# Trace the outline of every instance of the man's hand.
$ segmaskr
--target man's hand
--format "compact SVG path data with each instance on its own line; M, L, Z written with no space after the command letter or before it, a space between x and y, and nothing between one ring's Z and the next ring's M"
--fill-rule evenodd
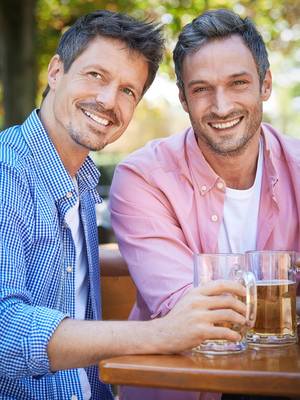
M239 341L241 338L239 333L227 327L219 326L223 323L229 327L231 323L242 325L246 324L246 305L237 298L245 297L246 293L245 289L241 284L231 281L223 281L219 280L210 282L204 286L193 289L180 300L169 314L163 318L152 321L158 325L156 334L158 339L159 352L177 352L189 349L198 345L203 341L209 339L224 339L232 341Z
M149 321L78 321L66 318L58 327L49 341L48 350L49 359L52 371L71 368L84 367L94 364L104 358L121 355L132 354L174 353L189 349L200 344L204 339L225 339L235 341L240 340L240 334L226 327L214 326L223 322L243 325L247 322L245 316L246 305L237 299L245 296L245 288L237 282L225 281L213 281L207 285L190 290L176 305L167 316Z

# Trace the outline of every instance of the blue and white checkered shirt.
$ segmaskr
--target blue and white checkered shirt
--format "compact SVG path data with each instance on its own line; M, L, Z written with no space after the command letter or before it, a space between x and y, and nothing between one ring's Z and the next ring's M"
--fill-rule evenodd
M66 212L75 204L77 195L71 178L64 167L38 116L37 111L33 111L24 124L7 129L0 134L0 399L25 399L45 400L83 399L77 369L51 373L47 353L47 344L58 324L67 316L75 317L75 248L70 229L65 222ZM100 319L98 240L95 213L95 203L102 201L95 189L99 175L91 159L87 158L77 175L81 208L81 216L86 243L89 272L89 299L87 307L86 319ZM91 367L86 369L92 391L92 399L103 400L112 399L110 388L99 381L97 367Z

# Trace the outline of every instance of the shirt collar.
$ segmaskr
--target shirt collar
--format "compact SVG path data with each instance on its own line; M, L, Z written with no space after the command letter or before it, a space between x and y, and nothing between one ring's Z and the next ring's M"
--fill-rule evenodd
M213 188L218 181L223 181L215 172L207 162L204 157L199 147L196 139L195 134L192 128L190 128L187 133L186 141L187 147L189 170L197 175L196 181L200 182L199 189L202 195L204 194Z
M187 132L186 140L189 168L197 174L199 182L201 182L199 188L201 193L204 194L213 188L220 181L225 184L220 176L219 177L206 161L198 145L193 129L191 127ZM262 123L261 128L261 135L263 139L263 149L264 153L263 157L265 161L264 164L268 172L269 182L272 188L278 183L278 167L276 162L277 158L277 152L280 152L277 141L273 136L268 125Z
M282 157L279 154L279 158L277 152L281 153L281 148L279 144L277 139L273 136L269 129L268 125L262 123L261 130L261 135L263 139L264 157L265 162L264 163L265 167L267 171L267 175L269 179L269 183L272 188L276 185L279 179L279 175L278 171L280 167L278 164L277 159Z
M74 184L71 177L65 168L57 152L38 115L38 108L30 114L21 127L22 132L32 154L39 167L39 171L43 176L51 194L56 201L68 196L69 193L75 193ZM101 198L94 190L98 182L100 174L90 157L87 157L77 174L79 193L83 193L88 190L92 190L95 202L101 202Z

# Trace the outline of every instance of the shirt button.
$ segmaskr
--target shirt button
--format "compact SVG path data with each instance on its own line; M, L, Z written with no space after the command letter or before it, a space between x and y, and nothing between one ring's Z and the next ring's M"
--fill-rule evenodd
M218 216L214 214L211 216L211 221L213 222L217 222L218 220Z
M72 395L71 398L71 400L78 400L78 396L76 395Z
M219 182L221 181L217 182L217 188L221 190L222 188L223 190L224 186L223 182Z
M207 190L207 186L206 185L202 185L201 187L201 191L204 192Z
M68 191L66 195L67 199L70 199L73 195L73 194L70 190L69 193Z
M68 265L70 266L67 266L66 271L69 273L73 272L73 270L72 266Z

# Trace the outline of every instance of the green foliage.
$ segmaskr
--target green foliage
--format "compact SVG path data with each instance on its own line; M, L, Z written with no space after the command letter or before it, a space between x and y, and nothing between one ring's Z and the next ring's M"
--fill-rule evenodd
M100 166L99 168L101 175L100 180L100 184L103 186L110 186L113 176L116 165L117 164L101 164L101 168Z
M81 15L99 9L106 9L128 13L138 18L155 20L165 25L165 33L167 40L166 54L162 70L167 72L173 79L174 75L172 64L172 51L176 37L183 26L205 10L211 8L230 8L244 16L250 16L257 24L270 50L276 50L289 55L293 49L299 47L300 41L300 0L295 0L255 0L167 0L163 2L157 0L38 0L36 12L38 27L37 57L40 74L40 87L44 87L45 81L44 72L50 58L55 51L58 38L63 31Z
M300 80L299 76L300 62L299 50L300 46L300 0L167 0L37 0L36 12L37 28L37 51L36 58L38 63L39 77L38 99L46 84L46 74L48 62L55 51L60 34L66 29L81 15L99 9L106 9L128 13L140 19L155 20L164 25L167 44L164 62L160 70L174 80L172 53L178 34L184 25L204 11L210 8L229 8L243 16L249 16L255 21L267 45L269 52L281 55L280 61L287 74L293 74L293 78L287 83L281 84L281 79L275 79L275 86L279 94L279 101L284 103L277 111L273 110L266 116L273 122L279 123L279 128L286 128L293 133L298 125L299 104L293 100L300 97ZM142 145L142 141L154 136L168 134L167 130L168 120L163 120L160 114L167 112L165 107L160 106L155 109L149 108L146 103L139 105L137 116L147 128L142 130L141 134L136 134L136 143L128 145L124 153ZM139 129L131 125L131 131L139 133ZM0 116L4 115L0 105ZM1 106L1 91L0 89L0 104ZM271 69L275 72L273 64ZM284 109L286 114L282 115Z

